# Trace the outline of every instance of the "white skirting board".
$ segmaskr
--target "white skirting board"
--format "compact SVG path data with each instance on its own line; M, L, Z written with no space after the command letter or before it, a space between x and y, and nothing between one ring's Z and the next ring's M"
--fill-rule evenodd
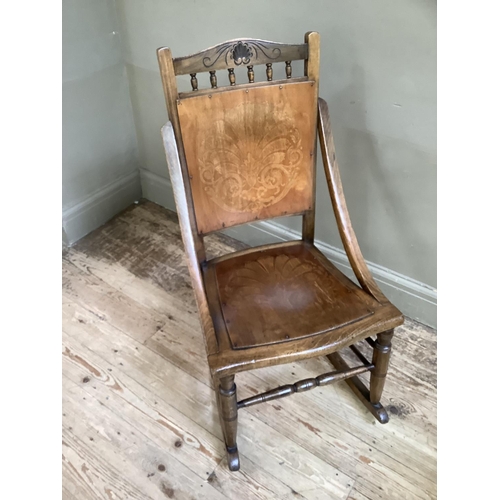
M437 289L374 263L366 262L374 278L388 298L407 316L435 328L437 321ZM236 239L252 245L252 246L269 243L297 239L301 239L301 234L272 221L263 221L256 223L252 223L227 229L224 233ZM143 197L175 212L175 204L173 196L172 187L168 178L160 176L141 168L141 180ZM344 250L332 246L320 241L314 242L319 250L337 267L357 283Z
M140 199L142 195L139 171L137 170L118 179L96 191L78 203L68 208L63 209L62 215L63 235L65 235L66 243L70 246L87 234L105 223L118 213L136 201Z

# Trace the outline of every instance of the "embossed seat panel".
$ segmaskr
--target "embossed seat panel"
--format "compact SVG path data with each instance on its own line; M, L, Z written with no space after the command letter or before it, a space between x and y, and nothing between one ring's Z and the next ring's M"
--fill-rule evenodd
M309 81L288 83L191 96L179 102L178 109L198 231L203 234L238 224L290 214L298 214L311 209L313 193L313 154L316 141L315 127L317 118L316 83Z
M301 242L291 245L251 252L215 263L215 277L224 325L233 349L243 349L271 344L287 342L337 329L372 315L379 304L342 274L314 247Z

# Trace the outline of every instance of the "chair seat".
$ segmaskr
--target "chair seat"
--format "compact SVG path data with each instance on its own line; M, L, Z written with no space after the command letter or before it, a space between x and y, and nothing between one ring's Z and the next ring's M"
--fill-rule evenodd
M381 304L344 275L314 246L298 240L268 247L250 249L210 261L205 270L205 279L208 299L220 348L233 350L234 358L238 358L237 351L250 350L254 353L271 345L279 351L281 345L286 352L292 343L314 337L314 346L321 346L321 336L325 337L324 344L337 344L345 337L352 337L353 328L358 324L377 324L377 319L373 317L383 310L383 320L392 319L402 321L401 313L392 305ZM363 331L362 327L356 330L358 334ZM368 331L366 336L374 333Z

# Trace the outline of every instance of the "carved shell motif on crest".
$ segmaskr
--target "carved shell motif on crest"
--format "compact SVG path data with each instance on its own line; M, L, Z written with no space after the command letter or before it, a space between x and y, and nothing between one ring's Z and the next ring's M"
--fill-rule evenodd
M252 51L248 44L240 41L232 48L231 57L236 65L246 64L245 65L249 64L250 60L253 55Z
M202 152L199 161L203 189L211 200L220 207L230 212L255 212L274 204L283 199L293 186L298 175L303 154L299 132L294 123L289 117L281 113L279 120L265 104L248 104L244 110L238 107L227 113L224 120L215 120L207 132L201 135L198 150ZM244 116L251 120L251 126L240 117Z
M207 68L211 68L222 58L227 65L232 58L236 66L243 64L248 65L252 58L258 59L259 53L268 60L277 59L281 54L280 48L261 40L238 40L236 43L232 41L221 44L210 50L208 54L202 59L203 65Z

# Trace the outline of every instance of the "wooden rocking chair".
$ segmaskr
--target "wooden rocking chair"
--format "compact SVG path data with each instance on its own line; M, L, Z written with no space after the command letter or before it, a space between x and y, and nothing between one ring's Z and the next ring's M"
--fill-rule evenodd
M170 121L161 129L191 278L205 339L208 361L216 391L229 468L234 471L240 467L237 443L237 415L239 409L344 380L379 422L386 423L389 417L380 402L388 367L393 329L403 323L403 315L385 297L373 279L362 256L347 210L336 159L327 103L318 97L319 71L319 33L308 32L303 44L284 44L254 39L232 40L187 57L173 58L169 48L158 48L158 57ZM237 225L287 215L302 215L302 239L248 249L210 260L206 259L203 237L208 233ZM319 135L325 171L336 220L347 256L361 287L344 276L314 245L316 154L317 130ZM246 370L291 362L326 355L336 370L238 401L234 374ZM349 346L362 363L352 369L336 351ZM191 75L192 92L178 92L176 75ZM354 344L365 339L373 349L373 357L370 363ZM255 82L254 65L266 65L267 81ZM291 61L304 60L304 76L293 77ZM284 79L273 80L273 64L284 63ZM199 72L207 72L207 89L198 89ZM247 68L244 83L236 84L237 67ZM227 72L229 85L219 87L218 70ZM357 376L370 371L370 388L366 387Z

